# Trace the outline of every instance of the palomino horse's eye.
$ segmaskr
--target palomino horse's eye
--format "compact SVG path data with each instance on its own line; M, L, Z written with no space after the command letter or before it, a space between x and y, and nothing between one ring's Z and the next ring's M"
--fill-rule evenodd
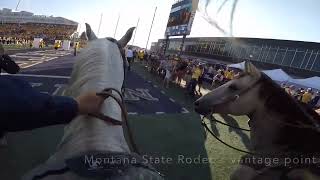
M239 89L235 84L231 84L228 88L233 91L239 90Z

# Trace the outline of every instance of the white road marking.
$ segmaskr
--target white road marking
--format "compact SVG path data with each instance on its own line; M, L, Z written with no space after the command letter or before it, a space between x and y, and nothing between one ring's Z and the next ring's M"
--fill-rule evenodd
M33 77L48 78L55 78L64 79L68 79L71 77L67 76L61 76L47 75L43 75L27 74L15 74L1 73L1 75L8 75L12 76L25 77Z
M165 112L158 112L154 113L159 115L160 114L165 114Z
M181 113L185 114L190 113L187 109L183 107Z
M43 63L45 61L39 61L41 62L37 62L27 66L24 66L21 68L25 69L23 68L28 68L36 65L39 64Z
M175 100L171 98L169 98L170 101L175 102Z
M136 112L128 112L128 115L138 115L138 113Z
M35 51L20 53L18 53L11 55L10 56L15 59L15 60L19 66L23 69L31 67L41 63L50 61L59 58L57 57L62 57L71 54L70 51L57 51L47 50L45 51Z

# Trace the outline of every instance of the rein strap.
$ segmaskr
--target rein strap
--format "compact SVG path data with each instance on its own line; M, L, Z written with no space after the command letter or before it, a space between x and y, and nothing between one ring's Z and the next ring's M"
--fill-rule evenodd
M102 91L103 92L97 93L97 96L99 96L105 99L107 99L110 97L114 99L117 102L121 109L122 119L122 121L120 121L105 115L101 113L93 114L88 114L91 116L102 120L107 123L117 126L122 126L123 129L127 131L127 136L124 134L126 138L128 138L131 151L136 152L134 153L140 154L140 152L138 150L137 146L134 141L132 132L130 126L129 128L128 116L126 108L124 103L124 99L121 93L121 92L114 88L107 88ZM119 100L113 93L112 95L112 91L114 91L119 95L121 99Z

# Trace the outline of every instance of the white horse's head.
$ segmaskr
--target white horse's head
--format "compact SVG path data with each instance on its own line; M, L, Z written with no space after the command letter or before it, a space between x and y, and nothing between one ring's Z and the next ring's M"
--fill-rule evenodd
M130 28L124 36L118 41L114 40L112 41L105 38L98 39L92 30L90 25L86 24L86 36L88 40L85 48L81 50L75 62L68 88L66 90L65 95L76 97L83 93L90 91L100 92L106 88L112 88L121 91L124 79L124 63L127 61L122 58L121 52L126 45L130 40L133 34L134 28ZM65 130L64 137L62 141L65 149L69 149L67 154L75 154L71 151L86 151L88 148L97 150L124 151L129 151L123 133L121 126L117 127L111 126L99 119L86 116L79 116L71 122L69 126ZM122 119L120 107L114 99L110 98L104 101L101 111L101 113L114 119L121 121ZM113 94L120 99L120 97L115 91ZM86 137L88 142L84 144ZM78 147L76 149L72 147Z
M124 78L124 68L123 60L121 54L124 48L130 40L133 34L134 28L130 28L124 36L118 41L113 42L105 38L98 39L92 30L89 24L86 24L86 33L80 36L84 39L88 39L88 42L86 44L86 48L82 49L80 54L75 63L72 74L70 84L70 88L68 88L67 95L76 96L81 92L91 89L91 90L100 91L104 88L101 84L106 84L110 87L117 89L119 89L123 82ZM110 75L110 78L105 77Z
M53 171L57 168L63 168L66 161L70 160L81 160L76 162L76 166L80 164L85 165L86 161L85 156L89 155L90 168L97 169L102 168L97 166L94 162L102 162L101 159L90 159L90 154L96 152L103 154L110 159L112 154L116 154L122 157L126 155L130 156L131 152L129 147L131 139L127 143L122 126L115 126L95 117L82 115L75 118L65 129L63 138L55 154L43 165L35 169L26 176L25 180L33 179L36 175L45 174L49 171ZM86 25L86 34L82 37L88 40L85 48L81 50L77 58L76 58L68 88L66 90L65 95L76 97L88 91L92 91L99 92L107 88L111 88L120 92L124 79L124 63L126 62L121 53L126 45L130 40L132 36L134 28L130 28L124 36L119 41L104 38L98 39L87 23ZM124 179L141 179L141 174L144 177L159 177L153 170L134 166L127 168L126 173L116 168L110 168L117 172L119 176L111 176L117 180ZM122 110L114 98L107 98L104 103L100 111L104 115L119 121L123 121ZM83 179L81 180L94 179L94 176L87 177L83 175L78 174L85 169L90 172L90 169L80 168L72 169L68 163L70 170L64 173L44 176L43 180L56 180L61 179L76 180ZM121 99L120 95L113 90L112 94L116 99ZM110 179L109 175L103 175L104 179ZM108 169L113 164L108 164Z

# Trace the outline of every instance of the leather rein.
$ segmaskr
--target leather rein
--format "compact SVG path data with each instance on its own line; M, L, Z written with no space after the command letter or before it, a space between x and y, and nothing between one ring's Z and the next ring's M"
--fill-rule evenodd
M242 90L238 93L237 94L226 99L225 102L224 102L220 104L224 104L235 101L240 98L240 96L248 92L264 81L265 81L261 76L259 79L250 86L249 87ZM228 144L223 141L219 138L212 132L204 121L205 116L202 119L202 124L209 133L219 141L229 147L235 150L252 155L262 155L255 152L251 152L244 150L239 149ZM319 125L316 123L314 123L314 126L302 124L296 124L284 122L279 120L278 123L282 124L285 126L293 127L298 128L306 128L318 131L319 133ZM222 122L217 120L211 120L232 128L250 132L250 130L237 127ZM313 119L302 107L301 109L305 115L309 117L309 119Z
M107 88L105 89L101 92L96 93L96 95L101 97L105 99L111 98L115 100L119 106L121 110L121 113L122 121L118 120L115 119L105 115L103 113L89 114L91 116L99 119L104 121L105 122L115 126L123 126L121 127L127 130L127 137L129 141L130 150L138 154L140 154L136 145L133 138L133 134L130 127L128 120L128 114L126 109L124 100L123 95L125 88L125 80L126 76L127 62L124 51L120 44L119 45L118 41L113 38L108 38L106 39L114 43L118 46L123 62L124 80L121 88L121 92L118 90L114 88ZM120 97L120 99L119 99L111 92L116 92Z
M230 145L222 140L216 135L213 132L204 121L205 121L205 117L204 115L201 119L201 124L204 126L205 130L209 132L216 140L230 148L240 152L245 153L252 157L256 156L260 157L266 155L264 154L260 154L260 153L243 150ZM221 104L224 104L235 101L242 95L246 93L264 81L264 79L260 77L258 80L249 87L241 91L235 95L228 98ZM282 177L286 175L287 173L293 169L293 167L285 167L281 164L279 165L268 167L266 166L259 171L261 172L257 175L259 176L265 173L269 170L274 169L280 169L285 168L285 170L283 174L282 173ZM298 125L281 121L277 122L287 126L299 128L307 128L318 131L319 133L319 127L316 123L315 125L314 123L315 127L310 125L304 125L302 124ZM250 130L237 127L229 125L229 124L216 120L211 120L232 128L241 130L246 131L250 131ZM256 168L255 164L247 163L239 163L248 166L254 169L256 169ZM304 113L310 118L313 119L303 108L301 108Z

